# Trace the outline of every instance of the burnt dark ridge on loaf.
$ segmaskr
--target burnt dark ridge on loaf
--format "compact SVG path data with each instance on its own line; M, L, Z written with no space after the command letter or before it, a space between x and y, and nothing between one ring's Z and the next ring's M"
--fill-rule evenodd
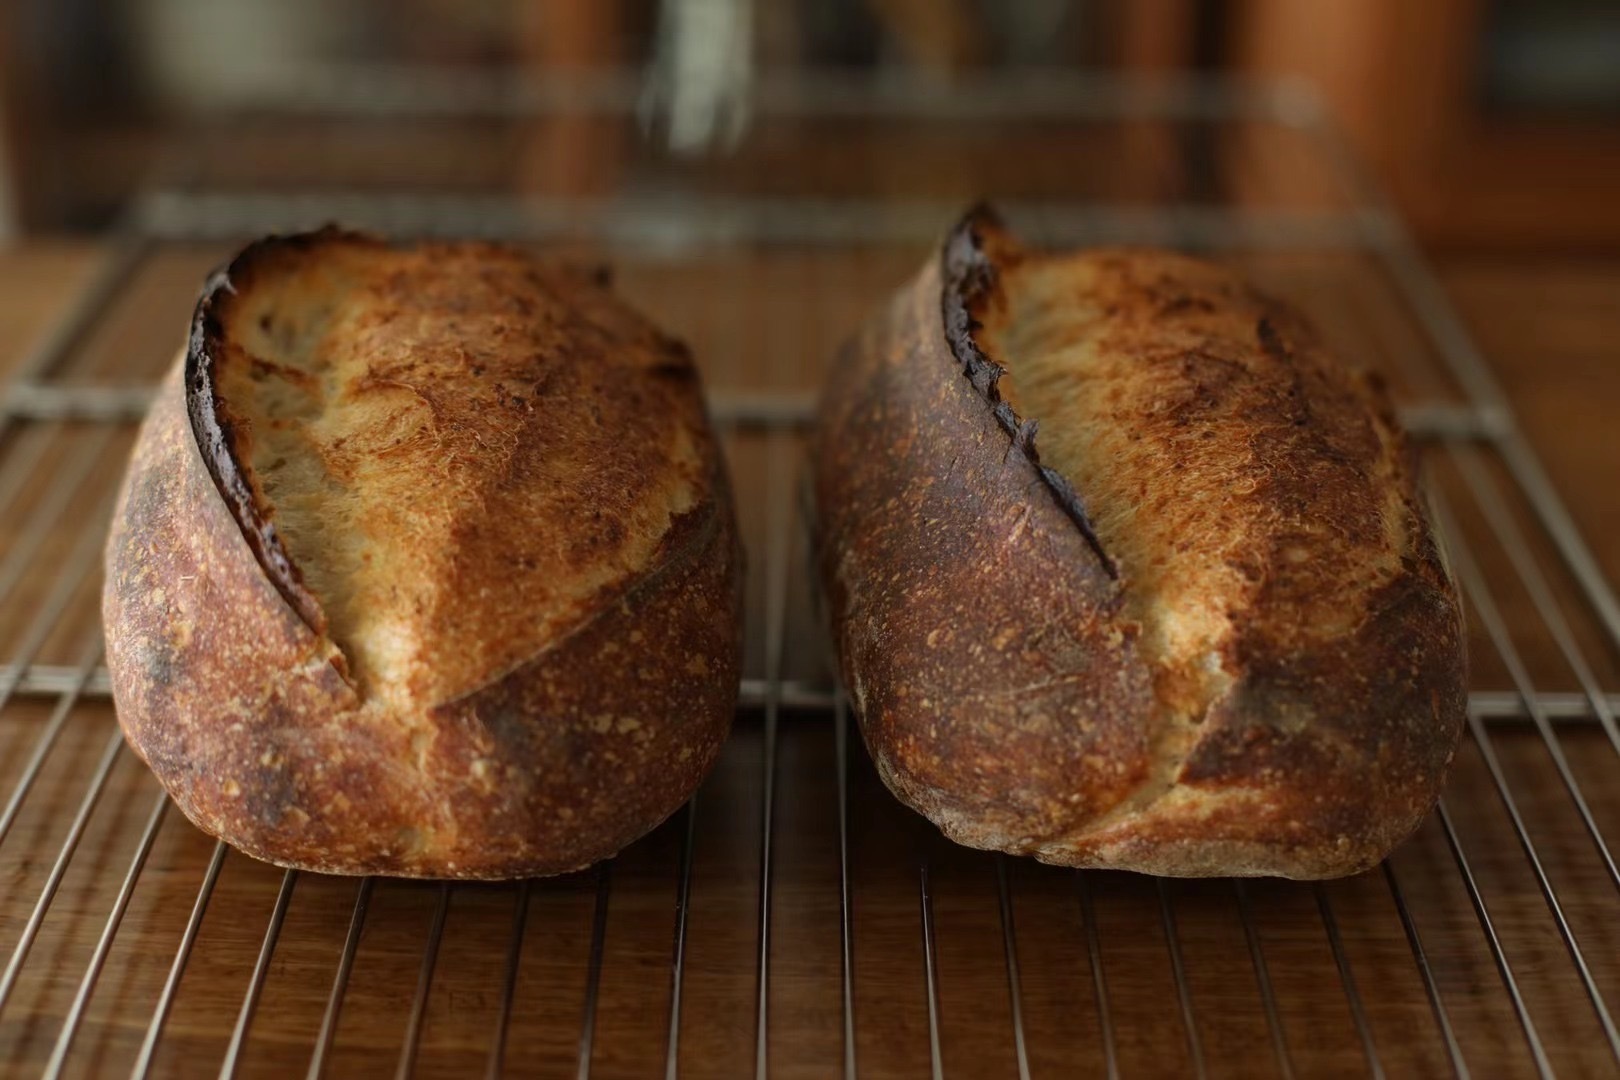
M971 312L975 304L995 290L997 272L983 249L978 230L979 225L999 227L1002 221L995 211L983 202L974 206L947 238L942 259L944 278L941 303L947 344L966 376L991 407L996 420L1010 438L1009 453L1020 453L1034 466L1049 492L1078 528L1109 578L1118 580L1117 566L1098 538L1080 496L1066 478L1041 462L1036 441L1039 419L1020 420L1010 403L1002 399L997 386L1006 370L984 353L973 336L981 325Z

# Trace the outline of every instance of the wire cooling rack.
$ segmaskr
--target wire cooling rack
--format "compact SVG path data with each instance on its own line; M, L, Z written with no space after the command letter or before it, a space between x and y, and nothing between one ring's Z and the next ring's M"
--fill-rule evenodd
M0 1064L5 1075L895 1076L1613 1074L1620 1046L1609 1003L1620 993L1620 881L1607 839L1620 824L1616 726L1620 608L1498 389L1397 220L1367 186L1307 97L1291 90L1073 79L924 91L815 82L761 88L753 132L718 161L660 158L635 137L624 93L550 94L506 82L474 88L395 78L385 93L312 91L212 131L185 176L140 194L49 335L14 364L0 419ZM408 234L501 236L613 262L622 292L694 345L736 478L750 565L747 661L735 732L714 774L682 812L613 860L573 876L496 886L343 879L275 870L193 830L117 737L95 612L106 515L138 419L177 347L202 273L249 235L328 219ZM1473 676L1468 735L1438 813L1378 870L1336 883L1177 881L1053 868L952 846L882 790L835 688L817 618L797 486L814 385L840 341L915 269L969 196L998 193L1025 231L1048 243L1171 243L1230 260L1308 310L1343 354L1385 373L1422 448L1469 609Z

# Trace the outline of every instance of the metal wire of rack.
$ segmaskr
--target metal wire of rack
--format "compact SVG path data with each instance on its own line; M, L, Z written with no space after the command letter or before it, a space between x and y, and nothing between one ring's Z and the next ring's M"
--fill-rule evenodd
M1489 373L1407 235L1301 93L1178 84L1144 95L1095 79L1063 88L970 95L978 121L1025 115L1035 99L1049 118L1257 125L1300 137L1344 192L1337 205L1303 211L1250 204L1027 201L1015 208L1053 242L1173 242L1252 262L1291 293L1318 275L1332 304L1354 276L1360 322L1376 323L1409 427L1423 444L1469 610L1476 667L1466 752L1435 818L1374 874L1336 883L1169 882L1044 867L949 846L887 798L858 746L818 636L793 483L815 370L873 299L898 282L957 207L946 200L835 200L743 194L593 201L501 194L185 187L142 195L53 331L15 365L0 414L0 660L0 955L0 1067L19 1075L360 1074L803 1075L1336 1074L1610 1073L1620 1064L1620 1039L1608 1004L1620 990L1614 918L1620 879L1606 835L1620 817L1608 777L1620 745L1613 664L1620 653L1620 606ZM750 651L734 738L713 778L669 824L594 871L504 887L335 879L263 867L192 830L125 750L112 719L95 609L96 561L119 465L166 354L161 331L133 331L150 306L178 328L185 291L227 240L329 217L393 231L578 241L619 261L623 288L695 342L742 495L751 560ZM832 114L950 115L930 96L833 97ZM524 116L549 99L519 94L475 107ZM775 90L784 114L815 115L815 103ZM434 100L426 111L461 116L456 99Z

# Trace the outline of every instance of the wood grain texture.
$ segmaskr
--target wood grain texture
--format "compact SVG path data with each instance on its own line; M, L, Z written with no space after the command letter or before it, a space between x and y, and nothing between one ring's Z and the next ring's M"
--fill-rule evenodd
M850 727L847 805L854 1053L860 1076L928 1076L930 1037L919 868L928 867L942 1062L947 1075L1016 1075L1017 1059L995 857L950 845L885 793ZM1107 1018L1122 1076L1186 1074L1191 1060L1154 881L1006 861L1023 1030L1032 1076L1100 1074ZM1620 503L1610 481L1614 442L1606 417L1620 393L1613 265L1457 266L1447 279L1609 576L1620 575ZM812 387L836 343L922 258L919 250L721 252L681 262L620 259L620 288L693 346L713 390ZM838 774L832 713L783 710L777 726L766 1052L771 1076L836 1076L843 1057ZM678 1053L682 1076L747 1076L754 1067L765 716L750 706L696 802ZM132 429L120 426L104 446L97 425L23 425L0 440L0 473L37 443L42 456L0 518L0 575L86 447L97 467L51 519L0 605L0 660L13 661L54 593L66 588L65 612L41 643L40 662L73 665L95 639L97 580L67 581L79 537L98 527ZM0 1018L0 1075L35 1076L46 1063L158 793L151 776L121 752ZM1604 1075L1615 1067L1476 745L1466 739L1445 799L1552 1065L1568 1075ZM612 863L588 1060L594 1077L658 1076L666 1063L678 892L687 822L684 812ZM172 810L163 821L68 1058L66 1076L128 1075L214 847ZM1391 862L1473 1075L1520 1076L1532 1071L1523 1037L1437 820L1431 818ZM156 1076L215 1076L231 1037L282 875L234 852L226 857L154 1060ZM505 1058L508 1075L569 1076L578 1070L599 891L595 870L531 888ZM1201 1052L1211 1076L1280 1075L1237 897L1228 881L1173 884L1167 890ZM1339 350L1388 371L1401 403L1456 400L1456 391L1389 281L1352 256L1245 257L1244 271L1305 308ZM1368 1068L1311 887L1255 881L1248 900L1295 1075L1364 1076ZM307 1068L355 900L354 880L299 877L243 1048L240 1076L295 1076ZM483 1070L498 1017L516 888L469 885L454 888L423 1016L417 1075L459 1076ZM1444 1075L1449 1062L1384 874L1380 870L1325 886L1381 1064L1390 1075ZM1490 739L1600 991L1620 1004L1620 935L1615 894L1536 733L1525 725L1492 725ZM439 892L434 884L377 882L328 1061L329 1076L393 1074ZM769 496L799 461L782 437L732 431L727 436L750 567L747 677L765 675L772 582L788 574L781 672L790 679L825 679L827 659L807 588L802 533L773 561ZM110 707L98 699L74 706L0 850L0 962L11 957L115 725ZM64 376L88 382L150 382L172 354L201 273L222 251L163 248L96 327ZM1580 689L1446 446L1429 445L1425 456L1481 569L1535 690ZM10 364L87 270L93 252L53 247L0 256L0 351ZM1616 655L1491 454L1472 448L1507 505L1603 688L1620 689ZM1600 827L1620 837L1614 751L1593 725L1573 722L1557 730ZM58 699L29 694L0 711L0 800L11 795ZM1508 690L1510 676L1476 619L1471 627L1475 690ZM1108 1008L1099 1009L1081 887L1090 891Z

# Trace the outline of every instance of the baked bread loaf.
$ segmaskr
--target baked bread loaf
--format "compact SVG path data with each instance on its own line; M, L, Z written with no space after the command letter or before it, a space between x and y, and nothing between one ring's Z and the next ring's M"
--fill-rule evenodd
M1339 876L1371 867L1416 827L1434 803L1465 719L1465 658L1458 598L1418 493L1414 462L1379 383L1337 365L1296 312L1255 292L1232 270L1167 252L1117 250L1047 255L1028 251L986 211L975 211L951 235L942 252L843 353L824 394L815 458L819 556L844 678L879 772L896 795L960 842L1065 864L1175 875Z
M332 873L500 879L571 871L608 856L657 825L690 796L714 761L731 722L740 664L740 557L728 484L689 353L617 300L596 276L545 264L509 248L474 243L404 246L333 229L257 241L205 285L184 357L164 386L135 446L107 549L103 610L113 691L126 738L196 825L250 854L280 865Z

